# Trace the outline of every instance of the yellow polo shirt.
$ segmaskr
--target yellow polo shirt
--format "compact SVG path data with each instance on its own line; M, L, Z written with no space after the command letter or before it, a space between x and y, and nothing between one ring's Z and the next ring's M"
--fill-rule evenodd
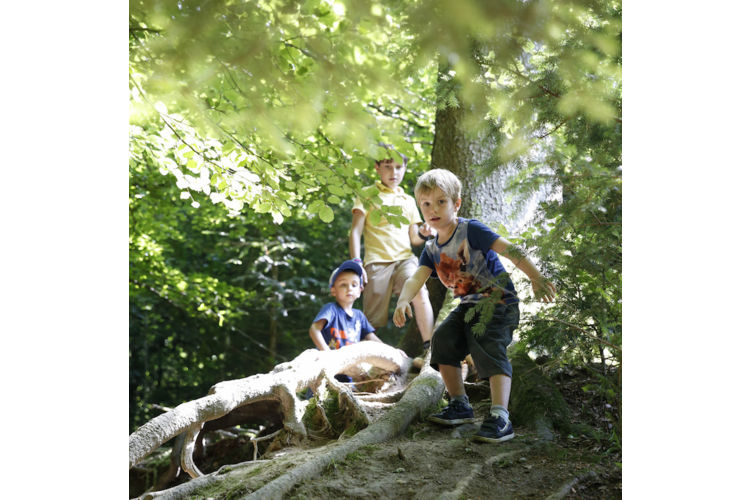
M374 185L381 191L379 195L385 206L402 206L402 214L411 222L407 225L403 224L399 229L388 221L384 216L377 226L373 226L369 217L369 211L366 212L362 203L358 197L355 201L352 210L360 210L365 213L364 240L365 255L363 260L364 265L381 262L391 262L405 260L413 256L409 235L409 225L414 224L421 224L422 220L414 198L403 191L402 187L396 187L395 191L388 188L379 181ZM363 190L367 189L372 186L367 186Z

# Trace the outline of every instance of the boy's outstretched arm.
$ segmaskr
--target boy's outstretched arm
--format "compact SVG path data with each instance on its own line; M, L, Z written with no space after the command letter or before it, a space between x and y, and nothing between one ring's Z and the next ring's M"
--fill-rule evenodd
M418 247L425 243L425 240L419 237L420 234L428 238L436 235L436 231L426 223L420 224L414 224L409 225L409 235L410 241L412 246Z
M349 239L350 259L360 258L361 244L361 240L365 224L365 213L358 209L354 209L353 212L353 216ZM360 262L363 271L362 280L362 285L367 284L368 280L366 271L362 263Z
M556 289L553 284L544 277L534 263L525 256L520 248L514 245L504 238L500 237L492 243L491 249L500 255L511 260L521 271L525 273L532 283L532 290L535 297L545 302L550 302L555 298Z
M420 266L412 277L407 280L404 285L397 304L393 317L394 324L399 327L403 327L406 321L406 315L412 318L413 314L409 304L414 298L425 283L432 273L432 269L426 266Z
M314 343L319 350L324 351L330 350L329 346L325 342L324 338L321 331L324 328L328 321L325 319L321 319L311 325L309 332L311 338Z

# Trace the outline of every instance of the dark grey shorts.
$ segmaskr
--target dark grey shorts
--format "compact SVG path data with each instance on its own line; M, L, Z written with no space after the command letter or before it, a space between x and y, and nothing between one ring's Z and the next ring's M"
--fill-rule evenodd
M475 314L474 318L468 323L464 321L464 315L474 304L462 304L452 311L434 332L431 342L432 350L431 367L437 371L440 364L460 367L460 363L467 355L471 354L480 379L488 379L491 375L504 374L512 378L512 368L507 356L507 346L511 343L513 332L519 324L519 304L515 303L510 305L497 305L493 317L484 334L476 338L470 328L478 321L479 315Z

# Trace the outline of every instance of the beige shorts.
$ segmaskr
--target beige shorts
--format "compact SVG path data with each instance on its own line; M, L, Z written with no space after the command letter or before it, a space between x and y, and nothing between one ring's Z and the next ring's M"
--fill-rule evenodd
M363 307L365 316L373 327L378 328L387 325L390 300L393 294L400 295L404 284L418 269L418 259L414 256L405 260L393 262L384 262L368 264L365 268L368 280L363 292Z

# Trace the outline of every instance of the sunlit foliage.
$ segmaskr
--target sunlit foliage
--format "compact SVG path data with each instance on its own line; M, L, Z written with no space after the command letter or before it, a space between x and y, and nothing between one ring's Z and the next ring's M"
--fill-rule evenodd
M429 168L436 108L466 105L477 124L491 127L498 141L491 159L477 169L507 168L515 172L515 195L522 198L542 187L557 188L563 198L541 206L535 226L524 236L560 289L559 302L529 324L526 341L541 351L591 358L605 342L621 346L621 7L619 1L480 0L364 1L130 0L130 161L131 427L148 418L148 403L175 404L204 393L212 383L261 371L306 347L308 322L326 298L325 282L332 267L346 257L350 204L355 196L379 204L376 191L363 189L373 182L372 160L387 155L406 155L410 170L402 186L409 191L417 174ZM397 208L383 206L379 214L396 224L405 222ZM269 345L271 330L279 333L276 348ZM607 355L619 359L619 351L612 347Z

